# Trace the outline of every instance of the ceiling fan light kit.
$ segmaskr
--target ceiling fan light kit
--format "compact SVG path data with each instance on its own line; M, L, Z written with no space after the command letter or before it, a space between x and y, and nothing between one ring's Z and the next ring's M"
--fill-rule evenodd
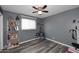
M41 15L42 15L42 11L38 11L38 14Z

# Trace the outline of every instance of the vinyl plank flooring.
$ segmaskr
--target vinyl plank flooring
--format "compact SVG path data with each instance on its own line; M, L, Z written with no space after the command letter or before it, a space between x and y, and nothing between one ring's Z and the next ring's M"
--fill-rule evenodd
M34 52L39 53L39 52L42 53L42 51L47 49L49 46L49 44L50 46L52 42L46 41L48 42L46 42L41 45L42 46L36 47L38 49Z
M63 47L64 46L57 44L59 45L55 46L56 47L50 50L52 50L51 53L53 52L54 53L58 53Z
M48 46L44 48L44 49L39 51L38 53L42 52L40 53L46 53L52 48L54 48L54 46L58 45L54 43L50 43L52 44L48 44Z
M34 49L36 52L37 48L36 50L37 47L39 50L39 46L41 48L42 45L46 43L44 42L48 42L46 41L47 40L43 41L34 45L30 46L29 47L25 49L20 51L21 52L25 53L26 52L34 52Z
M15 48L2 51L2 53L65 53L65 51L69 48L67 47L54 42L48 41L50 40L42 39L38 39L36 40L31 41L21 44L19 47Z
M25 52L29 52L28 51L32 53L32 52L36 52L46 47L47 47L48 43L50 44L50 42L46 40L44 41L43 41L35 45L31 46L27 48L20 52L24 52L23 51ZM26 51L24 51L24 50L25 50Z
M58 53L65 53L66 52L68 48L66 47L62 47L62 49L60 49Z
M59 44L57 44L49 50L48 53L52 53L53 52L54 53L57 48L58 48Z
M21 44L19 47L6 50L0 51L0 53L19 53L19 51L29 47L30 46L35 45L45 40L41 39L37 39L32 41L31 41Z

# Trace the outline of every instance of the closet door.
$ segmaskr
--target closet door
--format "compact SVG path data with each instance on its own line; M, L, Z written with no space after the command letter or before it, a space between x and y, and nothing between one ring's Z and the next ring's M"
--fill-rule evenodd
M0 50L3 49L3 17L0 13Z

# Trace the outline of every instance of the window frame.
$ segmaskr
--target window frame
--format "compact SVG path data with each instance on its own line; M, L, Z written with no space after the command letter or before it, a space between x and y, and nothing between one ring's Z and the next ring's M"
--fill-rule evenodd
M21 20L21 30L36 30L37 28L37 23L36 19L34 19L22 17ZM23 29L22 26L22 19L30 20L35 21L35 26L34 24L35 28Z

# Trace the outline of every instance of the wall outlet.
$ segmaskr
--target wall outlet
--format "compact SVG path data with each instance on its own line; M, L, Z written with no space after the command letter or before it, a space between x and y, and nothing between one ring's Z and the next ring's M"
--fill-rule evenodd
M51 38L54 39L55 39L55 37Z

